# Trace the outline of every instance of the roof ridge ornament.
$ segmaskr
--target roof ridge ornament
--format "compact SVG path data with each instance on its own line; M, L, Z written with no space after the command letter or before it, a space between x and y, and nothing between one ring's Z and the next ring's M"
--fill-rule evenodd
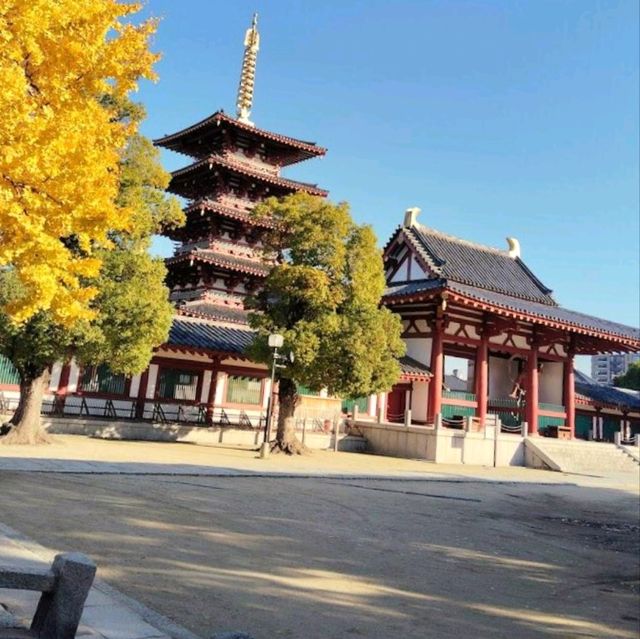
M251 27L246 32L244 42L245 47L237 98L237 119L241 122L251 126L255 126L249 119L251 112L253 100L257 54L259 49L260 37L257 28L257 20L258 14L254 13Z
M406 209L403 225L404 228L411 228L417 226L417 218L421 211L421 209L417 207L413 207Z
M518 239L511 237L507 237L506 240L508 244L508 256L513 259L520 258L521 256L521 249L520 244Z

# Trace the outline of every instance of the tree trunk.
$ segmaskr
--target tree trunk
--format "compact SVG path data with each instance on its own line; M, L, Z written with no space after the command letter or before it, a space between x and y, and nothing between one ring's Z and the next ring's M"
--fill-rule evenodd
M43 396L48 387L50 379L50 371L47 369L34 376L22 376L20 383L20 400L17 409L8 424L10 428L7 434L0 438L0 444L33 444L50 443L51 439L41 426L41 412Z
M279 390L278 394L279 402L279 406L278 421L276 439L271 448L273 452L284 452L288 454L304 454L309 452L309 449L301 442L297 438L295 434L295 421L294 414L296 405L298 398L296 384L292 380L284 378L279 380Z

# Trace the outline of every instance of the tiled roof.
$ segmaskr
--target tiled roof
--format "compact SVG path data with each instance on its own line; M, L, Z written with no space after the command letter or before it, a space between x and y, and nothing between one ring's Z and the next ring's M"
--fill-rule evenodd
M550 295L551 290L543 285L527 267L521 259L510 257L507 252L473 243L433 230L417 223L414 227L403 229L405 235L413 246L438 275L449 281L453 281L553 306L557 304Z
M640 410L640 396L625 392L614 387L602 385L586 375L576 370L575 373L575 388L577 394L595 402L612 406L630 409L636 411Z
M245 350L253 340L254 332L249 329L244 329L221 326L209 321L176 316L173 320L167 344L171 346L233 354L243 354Z
M558 306L553 306L517 299L510 296L460 284L455 283L448 285L451 289L464 295L504 308L564 324L569 324L576 327L621 337L632 340L640 341L640 333L639 329L571 310Z
M428 367L416 360L408 356L404 356L399 359L399 361L403 379L426 379L431 377L432 375Z
M185 302L177 307L178 313L181 315L220 320L227 322L247 325L248 311L238 307L232 307L226 306L204 299Z
M468 391L468 382L452 374L445 374L444 377L444 384L449 390L454 391Z
M268 131L243 123L221 111L218 111L191 126L172 134L154 140L153 144L176 150L181 139L187 137L193 133L199 132L203 129L216 127L222 122L245 132L253 137L259 138L302 151L301 158L297 155L293 157L291 161L298 161L307 157L320 156L326 154L326 149L311 142L301 140Z
M436 279L422 280L418 280L406 283L394 284L388 285L384 294L384 298L398 297L402 297L425 292L442 288L446 285L446 281L441 278Z
M179 195L181 190L176 183L180 177L200 172L208 175L210 167L216 166L227 170L233 173L241 174L256 180L294 191L303 191L313 195L326 196L328 192L320 188L315 184L301 182L287 179L274 174L258 170L246 164L237 162L217 155L213 155L197 161L187 166L172 172L172 177L168 190Z
M588 332L603 333L616 337L640 343L640 331L636 328L617 323L560 307L531 301L476 287L441 279L424 280L388 286L384 295L387 304L395 299L436 290L445 289L493 307L498 307L534 318L549 322L555 322L563 326L569 325Z
M193 260L213 264L228 269L259 276L266 276L269 272L271 267L263 262L246 258L233 256L226 253L209 250L198 249L188 252L182 253L170 258L165 261L168 266L181 262Z

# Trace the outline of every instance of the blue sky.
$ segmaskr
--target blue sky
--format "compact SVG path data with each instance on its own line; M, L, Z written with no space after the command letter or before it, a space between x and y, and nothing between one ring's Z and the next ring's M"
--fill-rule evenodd
M383 245L410 205L422 208L420 222L449 233L492 246L505 247L507 234L519 238L525 261L566 307L634 325L639 321L639 3L635 0L322 0L233 0L148 0L145 13L162 18L153 48L163 53L157 84L144 83L138 95L149 111L142 131L151 138L176 131L222 108L233 114L244 32L257 9L261 42L252 119L259 127L317 142L330 150L325 158L289 168L287 177L320 183L335 201L347 200L357 221L371 223ZM185 158L168 152L162 154L165 167L172 170L187 163ZM171 245L161 240L154 249L166 255Z

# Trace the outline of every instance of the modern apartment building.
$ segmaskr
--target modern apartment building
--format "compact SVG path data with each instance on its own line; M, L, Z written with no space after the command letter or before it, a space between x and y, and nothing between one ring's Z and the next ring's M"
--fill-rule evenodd
M640 361L640 353L623 353L621 354L614 354L594 355L591 359L591 377L599 383L603 384L612 385L614 378L625 373L633 362Z

